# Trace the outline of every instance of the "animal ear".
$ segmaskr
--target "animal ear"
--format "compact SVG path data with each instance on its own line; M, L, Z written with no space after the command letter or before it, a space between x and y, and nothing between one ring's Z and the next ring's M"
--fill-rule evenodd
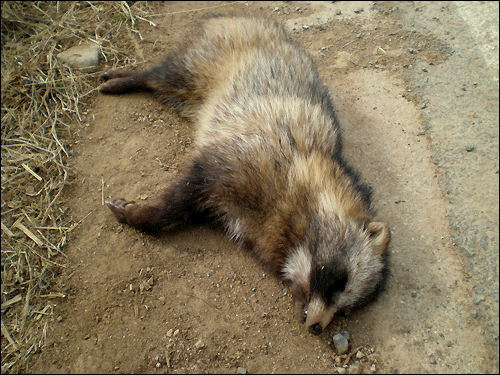
M388 226L384 223L376 221L370 221L369 223L365 224L365 228L368 234L374 250L374 253L381 255L385 253L388 243L390 239L390 232Z

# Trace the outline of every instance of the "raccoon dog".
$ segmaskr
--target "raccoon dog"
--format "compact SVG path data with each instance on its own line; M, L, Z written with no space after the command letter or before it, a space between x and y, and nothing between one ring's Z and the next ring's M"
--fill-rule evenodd
M388 226L373 218L370 207L370 188L359 182L359 177L342 159L339 126L328 90L322 83L310 56L295 44L282 28L267 21L235 18L217 18L207 22L203 35L186 49L170 56L161 65L144 72L110 71L101 76L106 81L99 88L103 94L116 94L144 90L153 91L164 102L178 109L181 115L191 119L197 126L196 141L187 167L155 203L144 205L122 199L114 199L106 202L119 221L141 230L151 232L183 226L197 218L222 223L229 237L249 248L263 264L291 284L294 312L312 334L320 334L337 312L349 310L362 304L374 295L383 278L386 252L390 236Z

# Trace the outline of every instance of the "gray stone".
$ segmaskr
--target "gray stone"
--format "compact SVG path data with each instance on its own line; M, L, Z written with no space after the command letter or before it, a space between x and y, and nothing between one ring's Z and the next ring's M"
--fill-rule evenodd
M466 151L469 152L473 151L475 148L475 146L470 144L469 144L465 146Z
M348 341L345 336L339 333L333 336L333 342L338 354L341 355L347 352L348 348Z
M475 305L478 305L480 302L485 300L485 296L481 295L476 295L475 297L474 295L473 301Z
M350 332L348 331L343 330L343 331L338 332L345 337L347 341L350 341Z
M96 67L98 65L100 46L94 43L85 43L80 45L72 47L65 51L60 53L57 57L62 61L70 65L80 69L87 69Z

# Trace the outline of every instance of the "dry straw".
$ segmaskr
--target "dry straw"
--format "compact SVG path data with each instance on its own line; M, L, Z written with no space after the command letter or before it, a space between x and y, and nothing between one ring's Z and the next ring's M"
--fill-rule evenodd
M2 133L1 196L1 309L2 313L1 326L1 359L2 373L13 373L29 371L29 357L44 345L54 309L59 300L67 297L57 277L65 263L64 247L71 231L78 225L63 201L65 189L72 183L73 174L66 164L71 152L72 136L77 129L98 83L98 75L105 66L125 66L142 62L139 26L152 27L152 22L145 19L152 13L145 2L137 2L131 6L124 2L2 2L1 17L2 46L1 55L1 129ZM101 66L92 71L80 71L64 64L56 58L60 52L85 42L94 42L100 45Z

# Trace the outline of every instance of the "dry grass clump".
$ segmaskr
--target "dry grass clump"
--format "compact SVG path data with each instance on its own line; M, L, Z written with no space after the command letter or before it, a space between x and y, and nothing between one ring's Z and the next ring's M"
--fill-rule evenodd
M80 111L84 108L98 84L98 75L103 70L102 63L98 71L81 71L66 65L57 59L57 54L79 43L93 41L100 45L102 59L109 65L134 65L137 59L143 60L139 45L140 33L135 28L138 22L148 21L144 18L149 10L146 3L137 2L131 7L125 2L20 2L2 2L1 23L1 131L2 141L1 188L1 333L1 360L2 372L28 372L27 358L43 346L54 307L58 300L66 297L62 289L57 290L57 276L65 262L64 246L70 233L77 225L61 198L63 190L71 182L72 174L66 162L71 153L69 144L72 134L72 128L82 120Z

